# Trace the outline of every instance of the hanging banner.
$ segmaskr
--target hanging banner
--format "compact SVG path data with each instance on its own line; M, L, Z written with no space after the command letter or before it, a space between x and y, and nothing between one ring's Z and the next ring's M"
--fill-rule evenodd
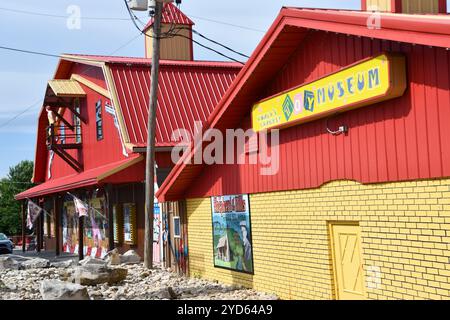
M255 104L252 109L252 128L256 132L266 129L287 127L321 118L335 113L349 110L373 104L390 99L402 96L406 88L406 74L405 59L403 55L397 54L385 53L376 57L353 64L339 71L312 82L263 100Z
M88 216L88 212L89 208L88 205L78 198L74 196L73 196L75 208L77 213L79 217L86 216Z
M214 256L214 266L225 268L247 273L253 273L253 262L249 202L248 195L231 195L227 196L212 197L211 201L212 209L213 248Z
M27 211L27 226L30 231L33 227L34 223L38 217L39 215L43 210L43 209L30 200L28 200Z

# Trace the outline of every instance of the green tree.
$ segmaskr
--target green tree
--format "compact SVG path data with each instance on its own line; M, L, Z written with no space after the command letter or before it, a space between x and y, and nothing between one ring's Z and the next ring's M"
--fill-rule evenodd
M21 207L20 202L14 199L15 195L33 186L31 180L33 173L33 161L22 161L15 166L10 167L7 177L0 180L0 233L4 233L8 235L15 235L21 233Z

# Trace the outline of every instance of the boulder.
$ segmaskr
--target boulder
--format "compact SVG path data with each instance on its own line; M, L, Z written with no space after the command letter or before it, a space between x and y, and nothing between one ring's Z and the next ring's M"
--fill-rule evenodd
M122 265L123 264L133 264L140 263L141 261L141 257L133 250L129 250L120 257Z
M23 262L21 264L22 269L30 269L45 268L49 267L50 263L50 261L46 259L40 258L32 258L34 259L30 259Z
M74 263L74 261L70 260L66 260L64 261L54 262L50 263L50 267L57 268L67 268L71 267Z
M111 285L118 283L124 280L128 274L128 270L124 268L110 268L104 265L95 264L86 265L77 267L69 279L73 282L83 285L93 286L104 283Z
M64 282L59 280L43 280L40 285L40 290L41 296L43 300L90 300L90 298L86 287L76 284L68 282Z
M103 259L104 259L108 266L109 265L117 265L121 264L121 259L119 251L117 249L113 249L107 253Z
M17 270L20 268L20 263L8 256L4 257L0 257L0 270L10 269Z
M83 266L90 265L106 265L106 262L103 260L91 257L92 256L88 256L83 259L84 260L79 261L79 264Z

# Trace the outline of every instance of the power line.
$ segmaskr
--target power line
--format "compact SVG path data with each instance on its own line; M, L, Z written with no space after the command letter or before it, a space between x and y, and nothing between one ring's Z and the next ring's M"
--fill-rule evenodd
M191 17L195 19L202 20L215 23L229 26L246 30L253 31L261 33L265 33L266 31L263 30L250 27L239 25L226 22L212 19L200 17L199 16L189 15Z
M10 12L30 15L47 17L56 18L61 18L66 19L71 17L68 15L60 15L47 13L37 12L22 10L0 7L0 10ZM112 21L126 21L130 20L128 18L110 17L87 17L81 16L80 18L81 20Z
M188 15L195 19L201 20L218 24L225 25L236 28L252 31L260 33L265 33L265 31L260 29L250 27L231 23L223 21L192 15ZM37 12L22 10L1 7L0 6L0 10L10 12L37 16L66 19L70 17L67 15L61 15L41 12ZM128 18L116 17L87 17L81 16L80 18L81 20L114 21L128 21ZM141 19L147 18L144 15Z
M0 46L0 49L8 50L10 51L36 55L52 57L53 58L60 58L60 56L53 54L41 52L27 50ZM43 102L43 99L40 99L34 103L2 124L0 124L0 128L2 128L6 126L15 120L40 103ZM110 53L111 56L134 41L142 35L138 33L138 35L128 41ZM84 61L91 61L96 62L97 60L84 59ZM85 71L87 71L95 67L93 66L92 66Z
M2 128L6 126L10 123L12 122L24 114L28 111L36 106L44 100L42 99L40 99L34 103L19 113L14 116L10 119L0 125L0 128Z
M60 58L60 56L55 54L46 53L42 52L34 51L23 49L14 48L10 47L0 46L0 49L17 52L31 54L37 55L50 57L55 58Z
M225 45L218 42L203 35L199 32L195 30L192 30L194 34L195 34L209 41L226 49L232 52L242 56L246 58L250 58L248 55L244 54L233 49Z

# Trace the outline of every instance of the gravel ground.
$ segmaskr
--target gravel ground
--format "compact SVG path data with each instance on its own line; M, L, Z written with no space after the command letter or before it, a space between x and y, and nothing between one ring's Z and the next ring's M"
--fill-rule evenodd
M178 299L187 300L225 300L268 300L277 299L275 295L258 292L240 287L227 285L201 279L184 277L168 271L157 268L150 270L145 269L141 263L132 265L119 265L128 269L127 278L119 284L110 286L106 284L88 287L89 296L94 300L153 300L170 299L168 287L172 288ZM43 269L15 270L0 270L0 300L41 300L39 289L40 282L45 279L54 279L65 280L70 273L71 269L57 268L47 268Z

